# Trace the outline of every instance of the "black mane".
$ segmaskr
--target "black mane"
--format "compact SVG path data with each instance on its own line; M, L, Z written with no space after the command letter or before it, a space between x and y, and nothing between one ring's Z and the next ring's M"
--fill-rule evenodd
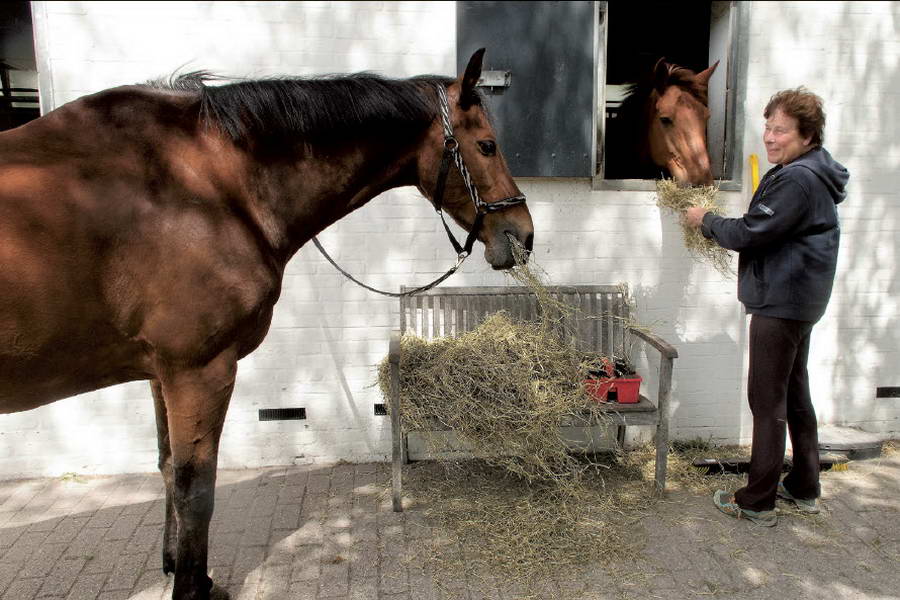
M436 95L428 88L438 85L448 86L454 78L432 75L403 79L393 79L369 73L324 76L313 78L291 77L246 80L223 85L207 85L208 81L224 79L202 71L185 74L162 81L151 82L151 86L161 89L199 93L200 118L219 127L237 144L260 143L265 145L287 143L327 144L374 135L389 135L398 136L424 130L438 114Z

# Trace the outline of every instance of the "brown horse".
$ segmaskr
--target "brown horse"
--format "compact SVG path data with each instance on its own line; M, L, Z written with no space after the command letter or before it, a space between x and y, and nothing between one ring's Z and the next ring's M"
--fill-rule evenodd
M432 76L397 80L362 74L316 79L274 79L208 87L197 73L157 85L119 87L81 98L0 137L0 412L25 411L72 395L131 380L149 379L156 408L160 467L166 488L166 517L162 561L164 572L175 572L173 599L184 600L227 596L207 575L208 527L213 510L218 446L239 360L257 347L266 336L288 259L313 236L386 189L413 184L433 200L445 147L457 148L481 198L477 208L458 170L450 170L444 188L442 207L467 230L477 222L486 260L497 270L513 266L510 236L530 248L533 234L531 217L499 151L476 89L484 51L476 51L460 79ZM444 96L449 123L441 123L440 98Z
M709 118L708 99L708 82L719 62L699 73L659 59L649 77L631 87L619 110L617 117L608 121L607 131L605 177L613 179L672 177L682 185L711 185L713 181L707 147L706 127Z

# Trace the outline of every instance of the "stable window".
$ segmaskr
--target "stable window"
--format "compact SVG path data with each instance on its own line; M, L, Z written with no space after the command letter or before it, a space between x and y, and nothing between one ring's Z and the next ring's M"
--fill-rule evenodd
M12 129L39 117L38 76L35 58L31 10L30 3L25 1L0 2L0 130Z
M743 110L742 100L746 77L747 3L723 1L677 3L656 1L635 3L598 3L598 104L602 111L598 119L597 156L594 184L598 189L654 189L652 180L660 176L646 175L640 179L626 176L630 171L621 167L621 161L611 160L611 155L618 151L614 129L623 101L642 77L650 77L657 60L663 57L669 62L688 68L698 73L718 62L718 66L709 81L708 104L710 115L707 127L707 143L713 178L722 189L740 189L741 161Z
M487 48L481 85L485 93L501 147L514 177L591 177L595 189L655 189L652 179L615 179L605 173L607 155L615 149L606 147L607 120L614 118L628 85L635 82L662 57L698 72L720 60L709 90L710 118L707 131L713 175L723 189L736 189L741 179L741 131L735 125L743 122L742 92L746 75L746 48L748 3L724 1L615 3L586 1L560 2L499 2L457 1L457 67L463 70L472 52L481 47Z

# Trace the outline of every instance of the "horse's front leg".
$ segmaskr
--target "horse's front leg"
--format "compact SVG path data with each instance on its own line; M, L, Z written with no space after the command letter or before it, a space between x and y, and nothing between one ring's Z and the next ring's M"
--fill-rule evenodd
M175 575L173 600L207 600L211 598L228 598L227 593L213 585L207 573L209 523L213 514L218 445L236 374L236 354L229 351L219 356L203 367L193 368L161 368L160 381L168 427L169 445L171 449L172 503L177 521L177 540L175 544Z
M165 488L165 519L162 554L162 567L165 574L175 573L176 558L177 523L174 511L174 478L172 462L172 455L169 435L167 411L161 385L158 380L152 380L150 385L154 401L157 428L158 448L159 457L158 466L162 476Z

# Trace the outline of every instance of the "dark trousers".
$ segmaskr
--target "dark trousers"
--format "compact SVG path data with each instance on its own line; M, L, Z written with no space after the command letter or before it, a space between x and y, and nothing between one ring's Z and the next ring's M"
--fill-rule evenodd
M777 486L782 470L786 443L785 430L790 434L793 450L793 467L782 483L793 496L800 499L814 499L820 495L819 478L819 459L816 415L810 397L807 365L811 333L814 323L756 315L752 315L750 326L748 387L749 403L753 417L752 450L748 484L735 492L735 501L743 508L756 511L772 510L775 505Z

